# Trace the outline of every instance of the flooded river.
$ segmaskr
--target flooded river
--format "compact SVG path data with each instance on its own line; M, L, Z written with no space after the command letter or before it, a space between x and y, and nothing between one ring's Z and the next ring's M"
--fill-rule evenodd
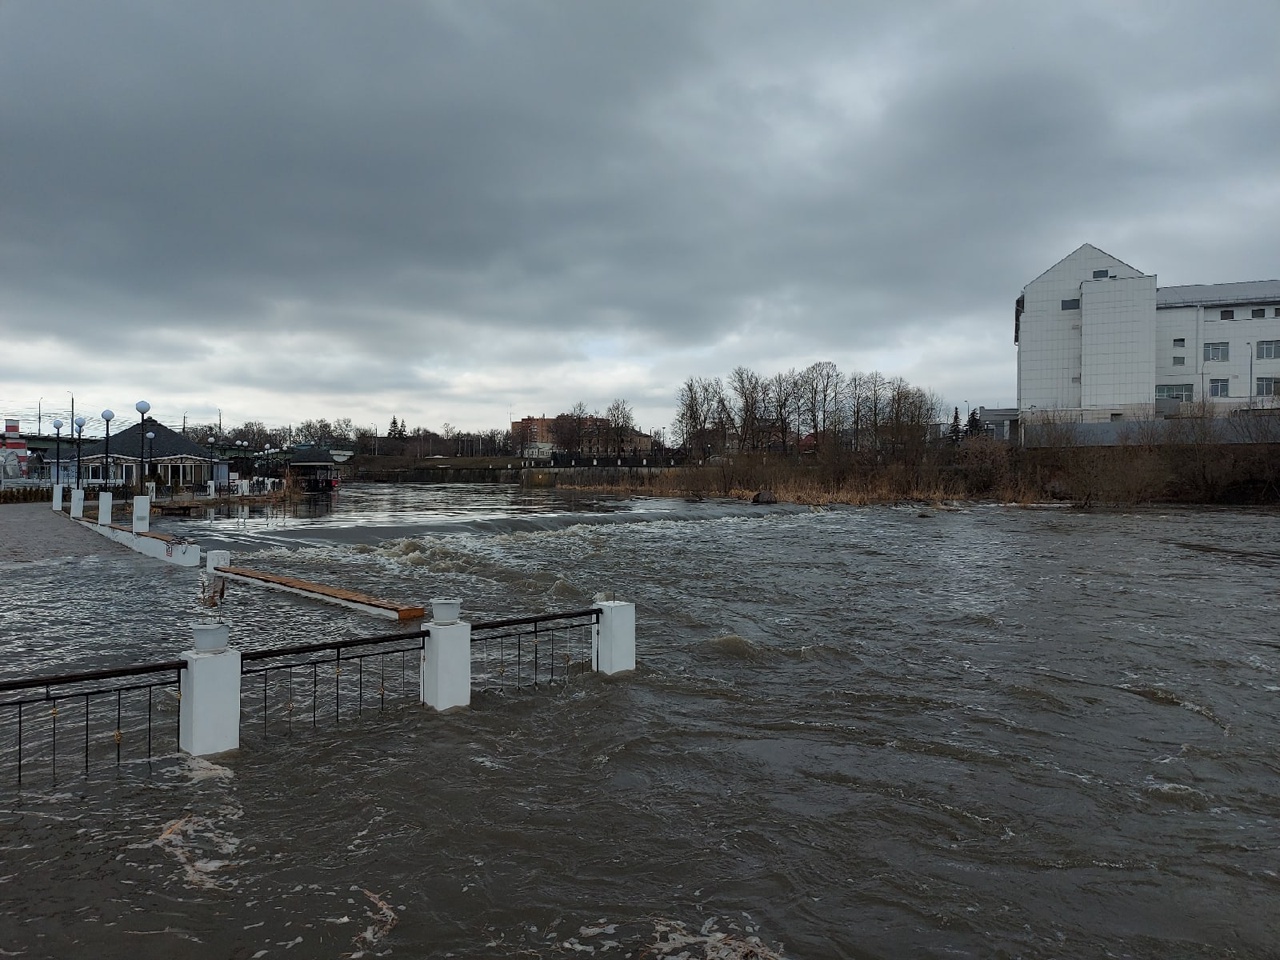
M470 711L441 716L409 709L247 746L212 762L171 757L147 767L106 768L70 782L0 786L0 948L5 956L136 958L713 956L738 957L1275 957L1280 946L1280 638L1275 627L1280 515L1245 511L1098 512L990 507L805 509L655 500L575 499L503 486L345 488L333 511L164 521L164 529L235 551L236 562L414 602L452 594L474 618L584 607L602 590L637 604L638 673L535 695L480 698ZM199 615L197 574L113 549L98 557L0 565L2 677L174 658ZM247 646L384 632L386 622L234 584L226 608L234 642Z

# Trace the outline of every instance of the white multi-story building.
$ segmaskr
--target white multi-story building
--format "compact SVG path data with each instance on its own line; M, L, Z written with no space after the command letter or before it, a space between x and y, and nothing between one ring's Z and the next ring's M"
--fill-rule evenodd
M1280 280L1157 287L1155 275L1147 275L1087 243L1029 283L1016 303L1014 340L1018 347L1017 376L1019 414L1034 421L1037 413L1061 412L1086 423L1146 416L1169 405L1156 401L1209 402L1234 406L1273 406L1280 401Z

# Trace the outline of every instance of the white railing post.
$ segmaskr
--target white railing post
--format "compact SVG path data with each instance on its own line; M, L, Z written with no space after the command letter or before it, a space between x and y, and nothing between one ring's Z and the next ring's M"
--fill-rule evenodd
M229 567L231 560L231 552L226 550L208 550L206 553L206 571L210 574L216 574L218 567Z
M149 532L150 500L148 496L135 496L133 500L132 513L132 529L135 534L145 533Z
M599 622L593 626L592 639L592 659L599 674L610 675L635 670L635 604L618 601L598 601L594 606L600 610Z
M100 490L98 496L98 510L97 523L99 526L110 525L112 518L112 508L113 496L110 491Z
M52 510L56 512L61 512L63 508L64 490L63 484L58 483L53 486L52 503Z
M198 756L220 753L239 748L240 697L241 693L241 653L228 646L228 627L220 624L197 624L193 629L195 649L182 653L187 666L181 673L180 695L179 748L185 752Z
M70 511L70 517L74 519L82 519L84 512L84 490L80 488L76 488L71 491Z
M460 600L432 600L432 621L428 626L429 634L424 643L421 667L421 702L439 711L446 711L469 706L471 694L471 624L459 620Z

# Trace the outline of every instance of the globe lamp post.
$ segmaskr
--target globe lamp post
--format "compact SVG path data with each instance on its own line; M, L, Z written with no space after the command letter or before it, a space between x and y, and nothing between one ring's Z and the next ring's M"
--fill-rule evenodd
M60 450L60 436L61 430L64 424L60 418L53 421L56 439L55 444L55 456L54 475L52 481L55 484L59 483L61 479Z
M82 489L82 433L86 422L84 416L74 418L73 422L76 439L76 485L77 489Z
M101 414L106 426L105 434L104 457L104 464L103 485L109 489L111 481L110 438L110 423L114 416L114 412L109 409L104 409Z
M146 414L150 411L150 404L144 400L140 400L134 406L140 416L139 457L139 470L137 478L137 485L139 496L144 492L144 475L143 468L145 456L144 438Z

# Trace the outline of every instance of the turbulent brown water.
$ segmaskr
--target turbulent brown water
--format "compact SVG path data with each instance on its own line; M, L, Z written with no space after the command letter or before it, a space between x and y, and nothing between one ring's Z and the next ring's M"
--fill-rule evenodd
M666 501L576 502L499 487L349 488L329 515L219 518L168 527L235 550L239 561L408 599L456 594L471 617L579 608L601 590L637 602L639 671L537 695L479 697L470 711L443 716L405 709L246 746L211 763L173 757L49 785L0 786L0 950L23 957L658 956L743 956L834 957L1275 957L1280 943L1280 644L1274 624L1280 517L1254 511L1091 513L1000 508L796 510ZM174 657L194 616L195 574L117 553L0 568L3 676ZM380 622L245 588L230 597L233 638L247 646L381 631Z

